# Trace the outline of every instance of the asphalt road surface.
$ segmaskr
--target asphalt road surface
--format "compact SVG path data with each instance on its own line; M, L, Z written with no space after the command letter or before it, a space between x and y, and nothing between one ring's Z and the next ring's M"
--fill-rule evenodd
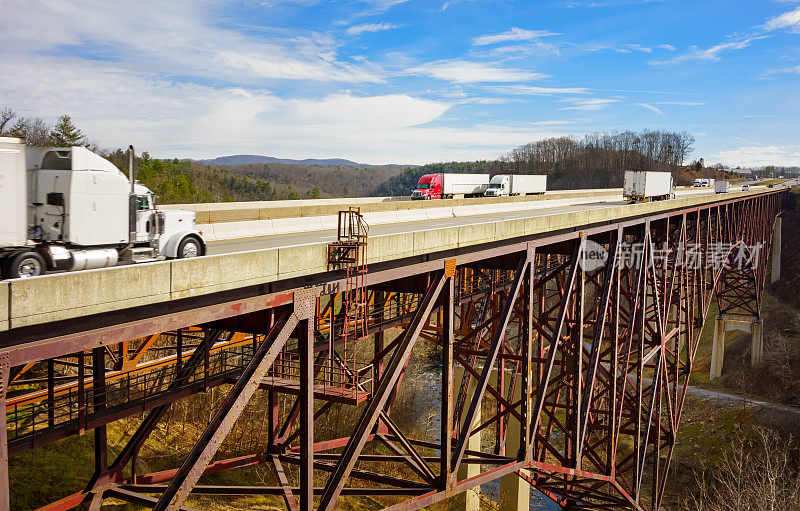
M618 201L608 195L600 198L603 202L589 198L574 199L575 204L528 210L467 216L463 217L389 224L370 226L369 235L374 236L422 231L443 228L456 228L461 226L573 212L612 207L628 204L620 196ZM232 253L244 251L300 245L321 242L330 242L336 239L336 230L319 230L315 231L210 242L206 251L210 255ZM676 192L676 198L710 195L714 194L713 188L697 188L699 189L680 190ZM731 187L731 191L739 191L741 186ZM751 186L752 191L757 186Z

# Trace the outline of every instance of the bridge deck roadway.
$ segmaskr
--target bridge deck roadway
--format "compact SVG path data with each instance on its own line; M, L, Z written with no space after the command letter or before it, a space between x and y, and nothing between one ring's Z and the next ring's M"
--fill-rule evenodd
M50 275L32 279L14 280L0 283L0 331L70 319L225 291L327 272L327 243L334 239L332 230L224 241L210 244L209 256L204 257ZM550 208L374 226L370 230L368 260L370 264L519 238L543 233L582 228L589 225L608 223L670 210L688 208L764 192L755 187L750 192L737 192L716 196L710 191L682 191L676 200L630 205L621 202L589 203Z
M566 214L615 206L626 206L627 202L620 200L622 197L603 194L593 201L585 197L569 199L570 204L561 204L548 207L547 203L533 203L531 209L461 216L457 217L394 223L370 226L369 235L374 236L396 235L433 229L451 229L469 225L499 222L558 214ZM336 239L336 229L325 229L306 232L209 242L208 255L222 254L319 242L328 243ZM690 189L676 193L677 198L684 198L714 195L713 191L704 190L700 191Z

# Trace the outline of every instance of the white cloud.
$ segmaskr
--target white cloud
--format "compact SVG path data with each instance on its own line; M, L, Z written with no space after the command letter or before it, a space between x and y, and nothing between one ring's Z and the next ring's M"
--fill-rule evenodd
M338 61L336 54L337 42L327 36L311 33L290 38L281 35L277 29L268 29L257 37L229 29L219 28L214 17L217 5L213 2L142 0L132 4L78 0L69 3L52 0L9 0L3 3L3 14L0 18L0 48L14 48L23 54L54 53L67 46L76 47L88 53L101 52L106 58L184 76L202 77L239 83L263 85L263 79L293 79L348 82L379 82L383 80L381 71L367 64L355 65Z
M481 46L494 44L502 42L515 41L530 41L538 38L557 35L560 34L544 30L527 30L516 27L512 27L509 31L503 32L496 34L480 36L473 38L472 44L476 46Z
M515 95L540 95L563 94L585 94L589 92L589 89L580 87L543 87L523 85L506 85L502 86L486 86L485 89L502 94Z
M653 50L652 48L638 44L626 44L625 46L633 50L634 50L647 53L651 53Z
M650 61L650 65L665 65L694 60L716 61L720 60L719 53L730 50L740 50L749 47L753 41L762 39L772 36L768 33L784 29L800 31L800 7L769 19L762 25L750 31L749 36L739 36L738 40L725 43L721 43L706 49L702 49L693 45L686 54L668 60Z
M575 110L594 111L603 109L620 100L616 99L590 98L565 98L560 101L571 103L574 106L564 107L560 110Z
M350 27L345 32L350 35L358 35L365 32L378 32L398 28L398 25L383 22L381 23L368 23L359 25L355 25Z
M665 44L654 46L649 46L633 43L629 43L618 45L601 44L595 43L585 44L579 47L586 51L611 51L628 54L636 51L644 53L651 53L656 49L662 49L674 51L675 47L671 45Z
M778 30L788 28L796 28L800 27L800 6L793 10L784 13L776 17L770 19L764 24L763 28L768 31Z
M534 138L563 135L547 126L507 125L477 125L454 127L441 125L442 119L455 102L424 99L404 94L361 96L347 93L331 94L316 98L285 99L265 90L248 90L238 87L216 87L174 81L142 75L126 67L102 62L88 62L73 58L35 57L23 61L0 53L0 67L15 80L0 80L0 98L24 116L42 116L52 122L58 114L69 113L80 128L104 147L124 147L131 144L158 157L206 158L226 154L264 154L282 157L343 157L367 163L421 163L459 159L482 159L493 158Z
M461 60L440 60L407 69L403 72L406 74L430 76L439 79L459 83L498 82L518 82L548 78L549 75L527 71L521 69L500 67L496 64Z
M561 54L560 49L554 44L544 42L540 40L535 40L522 44L516 44L505 46L498 46L487 50L482 47L478 50L473 49L470 53L470 55L481 58L495 58L515 59L533 55L536 56L557 56Z
M650 102L650 104L655 105L665 105L686 106L701 106L706 104L705 102L691 101L660 101L656 102Z
M800 74L800 65L795 66L780 68L775 68L767 70L764 74L764 76L772 75L777 74Z
M746 146L731 150L721 151L711 157L732 166L739 165L749 167L770 165L789 166L800 166L800 146L779 146L772 145L768 146Z
M675 57L671 59L658 61L651 61L650 65L664 65L675 64L686 61L697 60L716 61L720 60L719 54L724 51L733 50L738 50L746 48L755 40L763 38L763 36L759 37L750 37L740 40L716 45L706 49L702 49L695 46L690 47L690 50L686 54Z
M660 115L664 115L662 111L656 107L646 103L635 103L636 106L639 106L652 111Z

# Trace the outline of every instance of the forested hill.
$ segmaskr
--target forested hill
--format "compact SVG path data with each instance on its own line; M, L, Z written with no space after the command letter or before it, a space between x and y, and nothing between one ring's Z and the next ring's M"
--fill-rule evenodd
M336 166L361 167L372 167L375 165L363 164L340 158L318 159L304 159L300 160L292 159L286 159L257 155L232 155L197 161L207 163L221 165L263 164L275 163L288 164L311 165Z
M423 174L443 172L468 173L546 174L548 178L548 190L622 187L625 170L652 170L673 172L677 184L688 184L701 175L695 172L686 172L683 162L692 149L694 137L686 132L644 131L639 133L627 131L620 133L586 135L582 138L568 137L552 138L530 143L513 150L494 161L456 162L430 164L408 169L374 188L372 192L373 196L396 195L408 195Z
M275 200L307 198L366 196L374 188L375 183L384 181L400 173L403 169L395 166L365 167L274 163L264 164L217 165L200 162L174 159L170 160L154 159L144 152L141 157L137 157L137 179L157 194L161 203L182 203ZM120 149L103 154L127 174L128 163L127 154Z
M441 172L472 173L547 174L549 190L622 187L625 170L652 170L673 172L677 184L688 184L701 175L696 166L689 173L682 163L691 150L695 139L689 134L660 131L629 132L588 135L582 138L566 137L546 139L521 146L495 160L436 163L413 167L383 166L320 165L304 163L256 163L225 165L179 160L154 160L144 155L139 161L139 179L158 194L162 203L188 202L270 200L300 198L378 196L408 196L422 175ZM108 155L120 168L124 168L128 159L120 150ZM713 170L704 171L700 162L700 171L714 178ZM231 161L224 158L214 161Z
M704 168L702 157L684 168L684 161L693 150L694 138L690 133L645 130L640 132L597 133L584 136L551 138L529 143L512 150L496 160L438 163L416 166L383 165L369 166L343 159L310 160L283 160L268 156L248 155L226 156L207 161L157 160L144 153L137 159L138 179L155 192L163 203L271 200L325 197L408 196L422 174L446 172L467 173L547 174L550 190L616 187L622 186L625 170L652 170L673 172L676 184L689 184L697 177L722 177L722 170ZM0 135L24 138L29 146L62 146L82 145L102 154L127 173L127 154L122 150L102 151L73 124L69 115L62 115L53 127L40 118L19 117L11 108L0 108Z

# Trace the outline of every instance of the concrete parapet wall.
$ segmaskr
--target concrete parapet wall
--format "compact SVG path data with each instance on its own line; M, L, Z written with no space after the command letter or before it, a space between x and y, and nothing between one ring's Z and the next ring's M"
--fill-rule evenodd
M158 207L164 209L187 209L195 212L197 224L265 220L333 215L351 206L359 207L362 213L369 213L422 210L432 208L480 207L487 206L482 212L493 211L492 207L497 205L536 201L547 201L613 195L622 195L622 189L593 189L589 190L561 191L548 192L542 195L503 197L484 197L465 199L452 199L425 201L414 201L399 197L354 198L243 202L165 205Z
M442 202L460 202L458 201L430 201L420 202L424 207L413 209L391 209L393 203L388 205L389 209L382 211L363 212L364 218L368 225L379 225L408 222L472 216L495 213L541 209L575 204L580 202L580 198L563 198L547 200L530 200L529 196L527 201L519 201L496 204L471 204L440 207ZM338 221L338 215L327 215L323 216L306 216L244 221L198 224L198 228L203 234L207 241L218 241L272 235L335 229ZM619 198L613 195L594 196L599 201L611 201Z
M0 283L0 330L50 322L212 293L327 271L327 243L320 242L310 244L203 257L49 275L30 279L17 279ZM535 234L582 227L675 209L694 207L722 200L720 196L707 196L633 205L624 205L516 219L478 223L451 228L432 229L370 237L368 248L368 261L372 263L428 254L444 250L524 237ZM760 192L736 192L725 195L724 200L756 194Z
M157 262L148 264L123 266L101 269L48 275L29 279L17 279L9 281L9 313L10 327L14 328L60 320L167 301L171 298L170 288L172 262Z
M171 273L169 283L170 299L178 299L275 281L278 277L278 249L273 249L239 253L207 256L200 258L182 259L169 262Z

